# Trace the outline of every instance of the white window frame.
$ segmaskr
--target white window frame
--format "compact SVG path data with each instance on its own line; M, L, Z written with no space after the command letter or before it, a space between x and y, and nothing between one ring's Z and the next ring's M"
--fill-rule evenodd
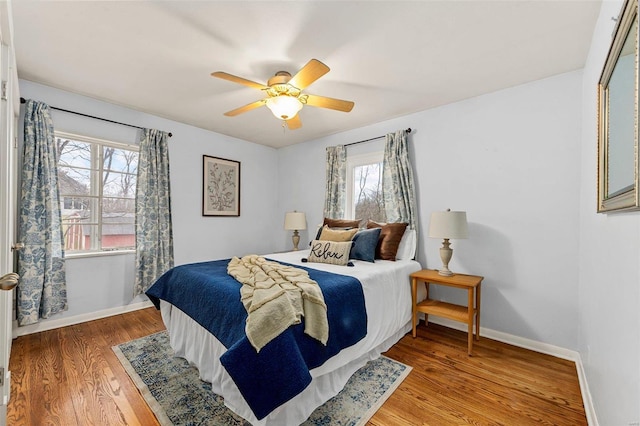
M90 143L94 146L98 145L98 149L92 149L91 162L91 170L96 170L97 174L92 172L91 181L91 189L90 194L85 198L97 198L98 210L91 213L92 217L92 223L98 224L94 232L98 235L91 235L91 241L97 241L97 246L87 250L69 252L65 252L65 258L77 258L135 253L135 247L131 248L116 248L102 249L102 206L103 188L101 184L103 176L103 146L139 152L139 146L135 144L130 144L60 131L54 131L54 138L70 139L80 142ZM97 193L93 190L97 187Z
M354 193L353 189L354 185L354 169L357 167L373 164L382 163L384 156L384 151L378 151L369 153L350 156L347 157L346 166L346 203L345 216L349 219L356 219L355 214Z

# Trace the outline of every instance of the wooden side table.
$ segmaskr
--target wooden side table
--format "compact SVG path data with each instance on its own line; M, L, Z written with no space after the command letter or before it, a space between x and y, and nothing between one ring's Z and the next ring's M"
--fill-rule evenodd
M481 285L483 277L479 276L460 274L455 274L451 276L445 276L439 275L437 270L428 270L424 269L411 274L412 294L412 334L415 339L418 312L425 312L425 323L428 324L428 315L430 314L468 324L468 354L472 356L474 317L476 341L480 336L480 315ZM468 300L467 307L431 299L429 297L429 284L435 284L468 290ZM417 284L420 280L426 283L427 299L417 304Z

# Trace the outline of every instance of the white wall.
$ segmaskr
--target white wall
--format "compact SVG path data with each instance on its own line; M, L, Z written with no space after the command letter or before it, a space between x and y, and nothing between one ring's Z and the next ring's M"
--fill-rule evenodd
M282 218L273 216L276 210L277 150L270 148L121 107L27 81L20 80L21 97L45 102L52 106L144 127L155 128L171 132L174 136L169 139L175 262L181 264L253 253L263 253L275 250L274 236L286 232L266 224L280 223ZM67 259L67 286L69 311L52 317L49 321L125 306L131 303L147 300L143 295L133 300L134 255L121 255ZM203 154L241 161L241 216L229 218L202 216L202 158ZM137 143L139 130L53 110L52 115L56 130L130 143Z
M600 425L627 425L640 423L640 212L626 213L596 214L597 200L597 84L608 52L615 23L611 18L617 17L623 2L617 0L603 2L584 72L583 87L583 113L581 155L580 214L579 309L579 348L598 419Z
M409 137L418 194L420 228L418 260L426 267L436 268L441 265L438 253L441 241L425 238L431 211L449 209L467 211L470 229L470 239L453 241L454 255L450 267L455 271L485 276L482 292L482 322L485 327L573 350L577 349L578 317L578 207L581 94L581 72L577 71L539 81L317 140L280 149L280 214L293 209L304 211L311 225L322 222L326 146L349 143L409 127L414 130ZM439 290L440 297L466 304L465 295L459 292ZM309 241L309 232L302 236L302 245ZM280 243L283 248L290 244L284 237Z

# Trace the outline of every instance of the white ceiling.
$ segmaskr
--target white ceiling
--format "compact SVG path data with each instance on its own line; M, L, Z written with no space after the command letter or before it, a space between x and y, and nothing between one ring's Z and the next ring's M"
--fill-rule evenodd
M491 1L476 0L458 1L76 1L13 0L12 4L16 53L19 77L253 142L280 147L363 126L584 67L601 0ZM303 128L284 132L280 122L264 107L230 118L222 113L263 98L258 90L211 77L212 71L225 71L263 84L278 70L295 72L314 57L330 66L331 71L304 91L309 93L355 101L355 108L349 113L306 107L300 112Z

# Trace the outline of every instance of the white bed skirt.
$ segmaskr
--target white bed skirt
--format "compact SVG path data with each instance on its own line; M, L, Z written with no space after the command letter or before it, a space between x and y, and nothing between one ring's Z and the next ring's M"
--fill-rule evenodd
M316 376L317 369L311 370L312 381L306 389L261 420L257 419L247 404L230 376L220 363L209 361L218 359L227 350L213 335L180 310L165 301L161 301L161 313L170 336L170 341L176 356L184 358L192 365L198 368L201 379L211 383L213 392L224 397L225 405L255 426L270 425L298 425L306 420L316 408L338 394L352 375L369 361L377 358L392 346L411 329L411 323L407 324L382 343L365 354L332 371Z

